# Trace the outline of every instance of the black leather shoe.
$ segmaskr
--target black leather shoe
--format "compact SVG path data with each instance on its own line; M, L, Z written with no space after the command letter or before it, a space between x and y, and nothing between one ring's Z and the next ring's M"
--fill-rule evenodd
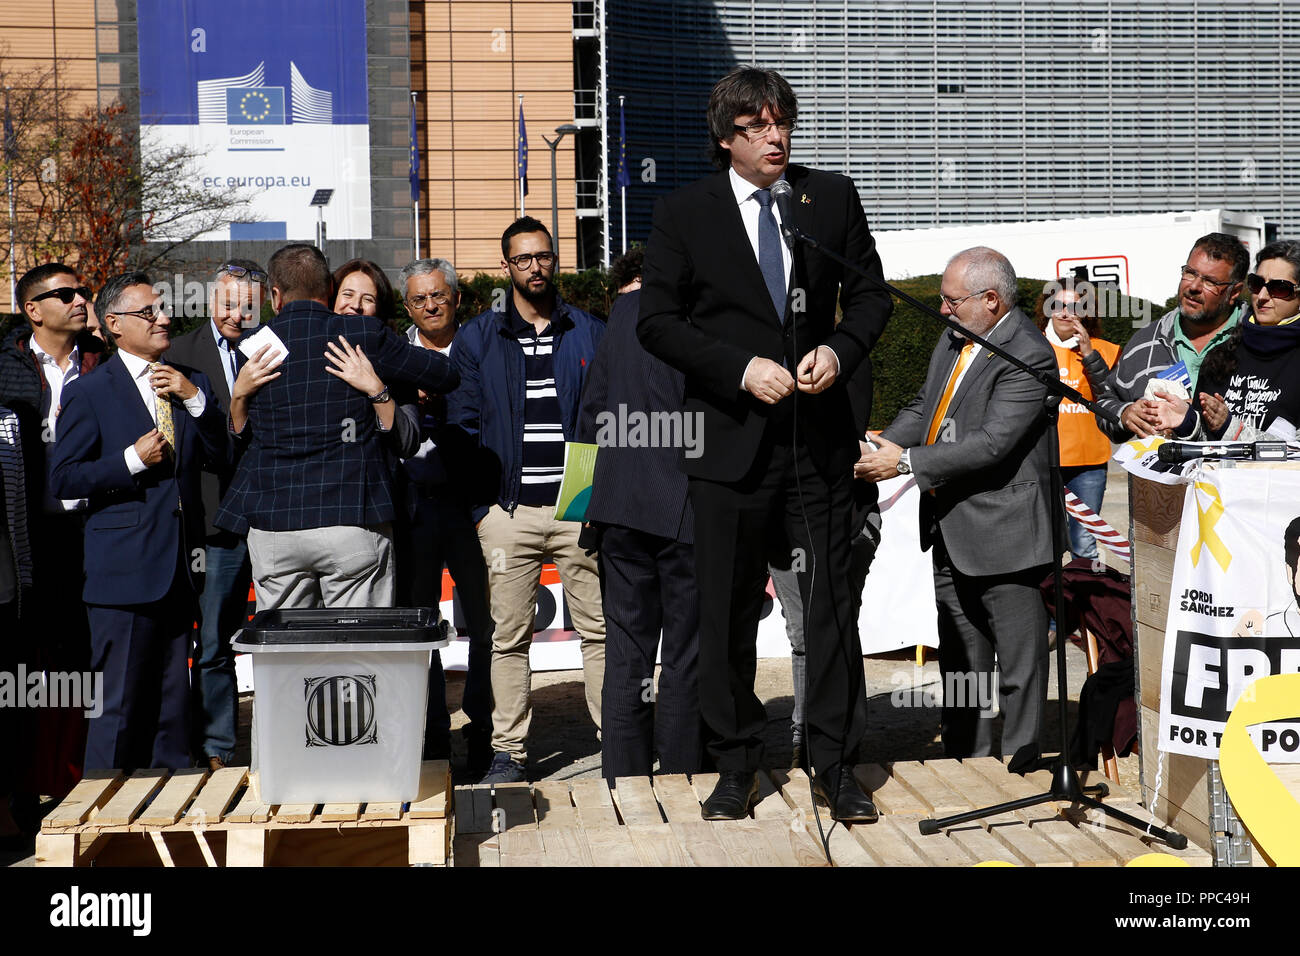
M702 816L704 820L737 820L745 818L751 808L757 801L758 789L757 776L754 772L732 771L724 771L719 774L719 780L713 791L702 805Z
M876 807L858 785L851 769L846 768L842 771L837 768L816 776L814 780L814 794L831 808L832 819L840 822L851 823L872 823L878 820L879 815Z

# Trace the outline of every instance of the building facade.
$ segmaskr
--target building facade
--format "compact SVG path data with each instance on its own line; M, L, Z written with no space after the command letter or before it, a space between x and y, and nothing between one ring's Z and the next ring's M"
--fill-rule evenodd
M632 185L627 194L628 241L645 241L655 197L707 171L704 107L711 82L738 62L781 69L799 95L800 113L792 144L793 159L853 177L874 230L1215 208L1262 214L1285 235L1300 235L1300 220L1286 184L1300 174L1300 157L1286 146L1300 121L1291 105L1300 93L1300 74L1285 40L1300 24L1295 8L1278 0L1146 0L1142 5L1104 0L881 0L684 0L653 6L629 0L606 0L609 109L625 94ZM613 190L611 230L621 235L617 189ZM635 174L647 159L655 173L644 181Z

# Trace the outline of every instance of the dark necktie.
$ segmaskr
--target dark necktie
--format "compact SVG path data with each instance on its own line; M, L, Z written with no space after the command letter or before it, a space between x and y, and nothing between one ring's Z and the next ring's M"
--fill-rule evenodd
M759 264L779 321L784 324L787 286L784 269L779 230L771 208L771 194L769 189L759 189L753 194L760 206L758 218L758 238Z

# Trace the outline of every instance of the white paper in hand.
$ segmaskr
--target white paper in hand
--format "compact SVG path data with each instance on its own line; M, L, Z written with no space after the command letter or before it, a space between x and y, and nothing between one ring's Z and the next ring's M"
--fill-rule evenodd
M267 345L273 346L269 354L280 353L274 365L278 366L288 356L288 350L282 341L269 325L263 325L257 332L241 340L239 344L239 351L250 361L260 349Z

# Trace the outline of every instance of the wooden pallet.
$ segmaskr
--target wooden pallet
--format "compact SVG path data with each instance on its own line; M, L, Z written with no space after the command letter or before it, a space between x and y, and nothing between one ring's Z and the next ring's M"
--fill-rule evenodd
M749 819L709 823L700 818L700 804L716 783L716 774L619 779L612 790L600 779L459 787L454 791L454 866L828 866L806 774L795 770L760 773L760 799ZM1009 774L998 759L982 758L961 762L950 760L857 766L855 775L882 811L879 823L846 827L832 823L824 806L818 808L832 863L836 866L969 866L979 862L1000 861L1023 866L1118 866L1147 853L1163 852L1196 866L1210 866L1210 855L1195 847L1177 852L1144 838L1140 831L1065 805L1048 804L922 836L916 823L922 818L959 812L1042 792L1051 779L1045 772L1025 777ZM1112 785L1107 801L1146 821L1151 819L1130 795Z
M90 772L45 820L36 844L36 866L134 865L147 866L446 865L450 847L450 772L447 760L425 762L421 767L420 798L412 804L383 803L267 806L258 799L255 775L246 768L224 768L213 773L202 770L143 770L129 776L113 771Z

